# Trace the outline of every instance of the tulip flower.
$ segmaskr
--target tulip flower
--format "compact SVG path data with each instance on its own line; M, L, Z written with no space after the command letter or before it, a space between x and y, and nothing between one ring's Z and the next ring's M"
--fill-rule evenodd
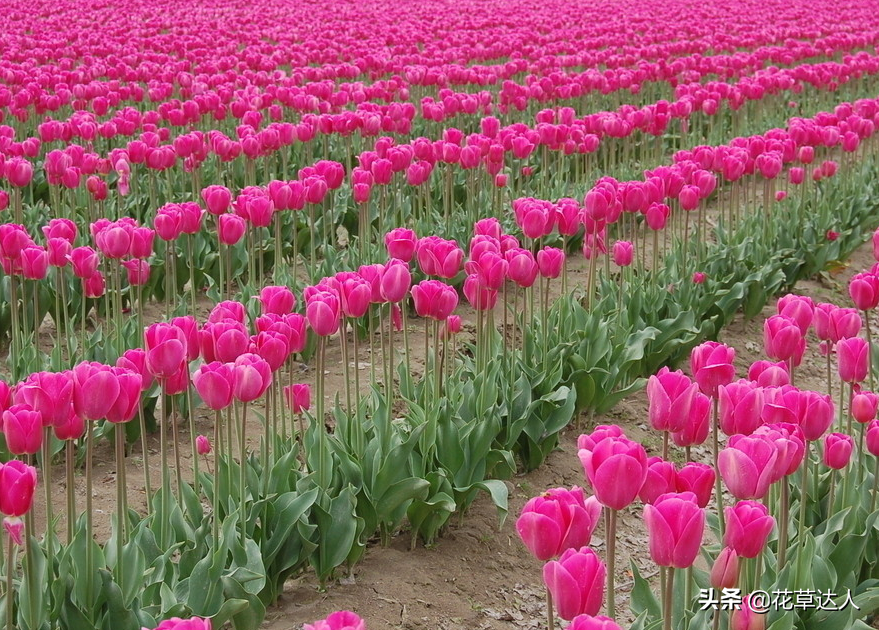
M660 457L650 457L648 460L647 475L638 495L640 500L645 503L653 503L659 496L676 491L677 483L677 472L673 462L667 461Z
M690 415L693 400L698 392L698 385L692 381L679 370L672 372L666 367L662 367L659 372L649 378L646 389L649 405L648 411L650 423L655 430L662 431L675 432L683 430Z
M185 620L177 617L173 617L160 623L155 630L212 630L210 619L206 619L197 617L193 617Z
M563 251L557 248L549 247L545 247L538 252L536 258L540 275L546 278L551 279L558 278L564 266L565 259L565 255Z
M857 310L852 308L841 308L829 303L819 303L815 309L813 322L817 338L828 341L834 344L845 338L858 336L862 323L861 317Z
M758 360L751 364L748 371L748 379L755 382L760 387L779 387L790 384L790 377L787 364L784 362L775 362L763 360Z
M309 325L316 334L322 337L331 335L338 331L341 317L341 309L338 296L335 292L320 289L306 298L306 317Z
M877 412L879 408L879 396L873 392L865 391L860 391L853 396L851 400L851 415L859 423L864 424L876 418Z
M695 495L697 504L702 508L706 507L710 500L716 477L715 471L713 467L699 462L688 462L677 472L676 479L676 492L691 492Z
M633 246L631 242L627 241L616 241L613 246L613 259L615 264L620 267L625 267L631 265L633 257Z
M325 620L316 621L312 624L305 624L302 630L366 630L366 622L356 614L349 611L338 611L330 614Z
M272 381L272 373L269 364L261 357L252 353L245 353L237 358L232 367L232 393L235 399L245 403L254 401L263 395L268 388Z
M227 408L232 402L232 389L233 377L232 364L215 361L200 366L192 375L192 382L199 395L209 408L216 411Z
M588 547L577 549L567 549L558 560L551 560L544 565L543 572L544 582L557 608L560 617L568 621L581 614L596 615L600 609L604 594L604 584L606 577L606 569L604 564L594 551Z
M108 421L115 423L129 422L137 411L140 399L142 380L141 375L137 372L123 368L113 367L109 369L119 385L119 391L112 405L108 410L105 417Z
M868 311L874 309L879 303L879 278L871 273L859 273L852 277L848 285L849 294L857 309L864 311Z
M259 297L263 314L272 313L282 315L290 313L295 306L296 299L292 291L287 286L266 286L262 288Z
M730 438L727 447L720 451L718 458L718 467L721 477L732 495L739 499L762 499L766 494L771 484L779 479L776 463L778 458L778 449L774 442L761 435L752 436L734 435Z
M460 332L462 327L462 322L460 316L454 315L450 315L446 320L445 333L448 337L456 334Z
M852 453L854 444L851 436L839 433L831 433L824 437L824 444L823 461L825 465L832 469L839 470L848 466Z
M658 497L653 504L647 504L644 508L644 518L649 537L649 549L651 557L658 566L665 567L686 568L693 565L701 547L705 523L705 511L696 503L696 496L690 492L678 493L669 493Z
M760 502L750 501L739 501L735 505L724 508L727 526L723 541L724 545L733 549L739 557L748 558L755 558L762 552L765 547L769 535L775 524L775 519L769 515L768 508Z
M578 450L593 450L596 444L607 437L625 437L623 430L617 425L600 425L595 428L591 434L584 434L579 436L577 442Z
M754 385L751 381L740 379L740 380L718 388L720 428L727 436L738 434L749 435L760 425L764 402L763 389Z
M477 275L468 275L465 280L463 290L465 296L474 309L479 310L492 310L496 304L498 295L498 291L482 284Z
M802 391L799 395L798 423L807 441L814 441L819 439L833 423L835 412L833 402L829 395L824 395L811 391Z
M243 236L246 230L246 221L241 217L234 214L222 214L218 220L218 234L219 242L225 245L230 246L237 244Z
M731 383L735 376L735 368L733 364L735 357L735 349L717 342L709 341L695 347L691 352L690 359L691 370L702 393L716 398L719 386Z
M568 626L568 630L623 630L615 621L608 617L603 616L579 615L573 619L571 624Z
M203 435L198 435L196 438L196 449L198 454L205 456L211 453L212 449L212 445L207 437Z
M683 429L679 431L672 433L671 437L676 445L683 448L704 443L708 436L711 403L709 397L698 391L694 398Z
M464 253L454 240L443 240L437 236L429 236L419 239L416 249L416 257L420 268L426 275L433 275L448 279L454 278L460 270Z
M67 411L67 418L63 421L53 425L55 434L58 439L63 441L68 440L77 440L83 437L86 427L84 419L77 414L71 405Z
M866 379L869 365L868 358L869 347L865 339L858 337L850 337L839 341L837 345L838 373L842 381L850 383L861 382Z
M340 298L340 306L342 314L346 317L353 318L358 318L364 316L368 310L371 303L372 288L369 282L354 272L346 272L343 274L338 274L337 278L340 282L339 292Z
M149 326L144 332L144 341L147 352L147 365L151 373L160 380L169 378L177 373L186 362L188 344L186 335L183 329L170 323L159 323Z
M418 242L418 238L413 230L405 228L397 228L386 233L384 239L388 254L390 258L401 260L405 263L410 262L415 253Z
M734 609L731 614L730 621L730 630L765 630L766 626L766 612L756 612L753 607L751 601L751 596L747 595L743 599L741 607Z
M118 397L120 385L117 377L111 371L109 366L93 362L83 362L73 368L74 382L73 402L76 413L87 420L97 420L105 418Z
M411 291L416 312L420 317L427 317L441 321L446 320L458 305L458 295L454 288L438 280L426 280L411 287Z
M605 506L615 510L623 509L633 502L647 477L647 455L642 445L622 437L608 437L596 443L592 450L580 449L578 454L586 476L600 502Z
M866 431L866 446L869 453L875 457L879 457L879 420L872 420L868 425Z
M544 561L558 556L568 549L588 546L601 514L601 505L595 497L584 498L582 489L575 486L569 490L564 488L552 489L540 496L530 499L525 505L516 523L516 529L524 544L535 557Z
M231 362L248 350L249 340L246 327L240 322L230 319L214 322L207 322L198 333L199 346L200 352L206 362L217 360L225 362Z
M6 440L6 446L10 453L17 455L38 453L41 447L43 431L43 418L41 413L32 409L28 404L17 404L10 407L2 413L2 430Z
M24 515L31 509L34 492L37 482L37 470L21 461L13 459L5 463L0 463L0 512L8 516L16 518Z
M504 255L508 265L507 274L512 281L522 288L526 288L532 286L538 274L538 265L533 255L530 251L523 249L517 247L506 251Z
M735 588L738 582L739 568L739 557L735 550L729 547L724 547L719 554L712 567L710 573L710 583L712 587L718 590Z
M801 362L805 347L805 340L799 324L791 318L784 315L774 315L764 320L764 347L767 355L776 360L790 361L795 366Z
M389 302L395 303L403 300L410 288L411 282L411 275L407 264L397 259L391 259L385 266L384 272L381 279L381 289L383 298Z
M310 386L307 384L293 384L284 387L285 398L288 405L294 413L301 413L309 410L310 406L311 394Z

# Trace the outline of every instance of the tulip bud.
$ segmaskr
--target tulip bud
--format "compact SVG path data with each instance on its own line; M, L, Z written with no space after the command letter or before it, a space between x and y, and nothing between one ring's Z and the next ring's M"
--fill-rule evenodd
M712 587L718 590L730 588L734 588L738 582L739 562L738 554L731 547L724 547L719 554L712 567L710 574L710 583Z

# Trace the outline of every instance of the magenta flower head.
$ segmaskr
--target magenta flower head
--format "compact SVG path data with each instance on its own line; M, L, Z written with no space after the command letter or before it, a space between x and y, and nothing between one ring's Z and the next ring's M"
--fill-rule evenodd
M538 252L536 258L540 275L546 278L551 279L558 278L561 273L565 260L565 253L560 249L546 246Z
M520 287L526 288L533 285L538 273L538 265L533 255L530 251L516 247L506 251L504 255L508 265L507 273L509 278Z
M259 297L262 309L262 314L271 313L282 315L290 313L293 309L296 301L295 296L291 290L285 286L267 286L262 288Z
M752 435L764 437L770 440L776 445L778 456L776 462L776 472L772 475L778 479L793 474L799 467L805 456L805 440L802 430L798 425L791 423L776 423L759 427Z
M205 188L201 191L201 196L205 203L208 213L215 215L220 215L224 214L228 211L232 201L232 195L227 187L216 185L212 185Z
M860 310L866 311L874 309L879 303L879 279L873 273L865 272L854 275L851 279L848 286L849 294L856 307Z
M777 306L777 313L788 317L795 320L801 332L804 336L813 320L815 305L810 297L793 294L788 294L778 299Z
M727 527L722 544L733 549L740 557L749 558L755 558L761 553L765 546L769 535L775 524L775 519L770 515L765 505L756 501L738 501L734 506L729 506L724 509Z
M820 339L834 344L844 338L857 336L860 330L862 322L861 317L857 310L852 308L841 308L831 303L818 303L815 308L813 323L816 335Z
M744 596L741 606L732 611L730 619L730 630L764 630L766 627L766 612L757 612L752 602L752 594Z
M866 434L866 447L869 453L875 457L879 457L879 420L873 420L867 425Z
M787 364L784 362L775 362L764 360L758 360L751 364L748 371L748 379L755 382L759 387L779 387L790 384L790 377Z
M864 424L876 418L877 412L877 408L879 408L879 396L873 392L865 391L860 391L853 396L851 402L851 413L853 418L859 423Z
M17 460L12 460L0 465L0 512L11 517L21 517L31 509L34 492L37 482L37 472L35 468Z
M649 537L649 549L651 557L658 566L665 567L686 568L692 566L701 547L705 523L705 512L697 503L695 494L689 492L664 494L657 498L653 504L644 505L644 518Z
M405 228L396 228L386 233L384 239L388 254L390 258L397 259L407 263L411 261L415 253L418 242L418 238L413 230Z
M319 289L309 294L306 299L306 318L309 325L316 334L323 337L334 334L339 328L341 317L341 307L337 292Z
M42 445L43 427L43 420L41 412L33 410L28 404L14 404L2 413L2 430L6 440L6 445L9 452L15 455L32 454L38 453Z
M647 456L643 445L623 437L608 437L595 444L592 450L582 449L577 452L586 476L601 504L617 511L623 509L635 500L647 476Z
M858 337L851 337L840 340L837 346L838 372L841 380L850 383L862 382L866 379L868 371L868 345L865 339Z
M329 615L326 619L317 621L312 624L305 624L302 630L366 630L366 624L364 620L355 613L348 611L337 611Z
M446 320L458 305L458 295L454 288L438 280L426 280L412 286L411 291L416 312L419 316L431 318L440 321Z
M713 467L699 462L688 462L677 472L676 479L676 491L680 493L683 492L691 492L695 495L697 504L701 507L706 507L710 500L714 487L716 475L715 471Z
M823 395L813 391L801 391L799 395L798 423L806 440L811 442L819 439L833 423L835 413L833 401L829 395Z
M118 397L120 385L117 377L111 371L110 366L94 362L83 362L73 367L74 381L73 403L76 414L87 420L97 420L105 418Z
M468 275L465 280L463 290L465 297L475 310L491 310L495 307L498 296L498 291L487 286L482 283L477 275Z
M763 388L757 386L751 381L741 379L735 382L720 387L718 391L719 397L719 406L720 428L727 436L738 434L749 435L760 425L764 402L764 395Z
M381 290L383 298L388 302L397 303L404 299L410 288L412 278L407 263L397 259L391 259L386 265L381 280Z
M47 425L56 425L66 422L71 408L74 385L72 371L56 372L39 372L31 374L27 379L16 387L13 399L16 404L28 404L33 410L41 412L43 421ZM9 406L0 403L0 412Z
M245 220L240 216L233 214L221 214L218 220L218 238L220 243L230 246L237 244L244 235L247 226Z
M268 388L272 381L272 374L270 364L257 354L249 353L244 353L236 359L232 368L232 393L236 400L243 402L251 402L262 396Z
M649 457L648 462L647 475L638 495L640 500L644 503L653 503L659 496L676 491L677 483L677 472L673 462L665 460L660 457Z
M689 414L682 430L672 433L672 439L676 445L683 448L688 446L699 445L705 442L708 436L709 428L709 419L711 403L710 397L698 391L693 400Z
M851 436L839 433L831 433L824 437L824 449L823 460L824 464L830 468L839 470L845 468L850 461L853 449L853 441Z
M542 495L530 499L525 505L516 523L516 529L524 544L537 559L545 561L560 555L567 549L588 546L601 515L601 505L595 497L584 498L582 489L575 486L569 490L565 488L550 489Z
M232 364L215 361L200 366L192 375L192 382L199 395L208 407L213 410L221 410L227 408L232 402L232 391L233 377Z
M585 615L579 615L573 619L571 624L568 626L568 630L623 630L615 621L608 617L604 616L593 616Z
M130 421L134 416L138 408L140 401L142 378L139 372L125 368L111 367L111 373L116 377L119 387L119 392L113 404L105 416L108 421L115 423L122 423Z
M437 236L428 236L420 239L417 244L416 255L419 266L426 275L434 275L451 280L460 271L464 253L455 240L444 240Z
M656 430L673 432L680 431L685 427L691 411L693 400L698 392L698 386L679 370L673 372L664 367L656 374L649 377L646 389L649 405L649 418L651 426Z
M185 332L182 328L169 323L157 323L149 326L144 332L144 340L147 353L147 366L151 373L158 379L166 379L177 374L186 361L188 344Z
M764 320L764 333L763 337L765 352L771 358L786 361L791 360L795 366L800 363L805 350L805 339L800 327L795 320L784 315L774 315Z
M580 614L596 615L601 607L604 596L606 575L606 567L596 553L588 547L577 549L567 549L558 560L551 560L544 565L543 572L544 583L551 594L559 615L563 619L570 620Z
M354 318L358 318L364 316L368 310L371 303L372 291L371 283L355 272L345 272L336 275L340 282L339 291L341 312L345 317Z
M739 564L738 554L731 547L724 547L719 554L712 567L710 574L710 585L716 589L734 588L738 582Z
M633 256L633 246L631 242L627 241L616 241L613 246L613 251L612 249L614 263L620 267L625 267L632 264Z
M180 618L175 617L164 621L156 628L156 630L212 630L210 620L197 617L193 617L185 620Z
M774 442L765 436L757 435L753 436L733 435L724 449L718 454L718 469L723 480L732 495L739 499L762 499L768 491L771 484L778 480L776 463L778 458L778 449Z
M284 387L284 391L285 399L288 405L293 412L298 414L309 410L311 399L311 392L309 384L292 384Z
M198 454L206 456L212 452L212 446L209 439L204 435L198 435L196 438L196 449Z
M735 349L718 342L709 341L695 347L691 352L690 359L691 370L702 393L716 398L719 386L731 383L735 376L735 369L733 363L735 359Z
M600 425L595 427L591 434L583 434L578 437L578 450L592 450L598 442L607 437L625 437L623 430L617 425Z

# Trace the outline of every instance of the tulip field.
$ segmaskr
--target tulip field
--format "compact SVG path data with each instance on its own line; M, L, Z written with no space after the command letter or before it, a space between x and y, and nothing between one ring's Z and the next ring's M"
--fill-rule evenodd
M864 630L879 626L879 206L879 23L875 3L780 0L629 2L374 0L351 2L9 0L0 8L0 630L501 630Z

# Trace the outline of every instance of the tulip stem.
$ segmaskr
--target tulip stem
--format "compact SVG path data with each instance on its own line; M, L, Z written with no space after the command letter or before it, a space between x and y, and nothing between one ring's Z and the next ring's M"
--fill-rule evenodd
M213 544L213 549L216 550L219 544L219 503L220 499L219 486L220 458L222 449L221 434L221 412L219 409L215 411L214 434L214 469L212 489L213 499L213 515L212 522Z
M150 477L150 471L146 429L142 398L138 405L138 410L140 430L141 436L142 454L144 477L144 484L146 495L146 505L147 515L151 514L151 507L152 491Z
M71 544L74 536L74 519L76 514L74 485L74 473L75 457L73 444L73 440L66 440L66 463L67 507L67 539L68 545Z
M872 338L870 322L870 315L869 311L864 311L864 316L867 345L868 369L870 391L874 391L874 378L872 356Z
M124 592L123 582L122 555L123 545L125 541L125 514L126 510L125 497L125 487L124 468L125 464L124 443L124 425L118 422L114 426L116 453L116 471L117 509L116 538L116 552L115 577L120 589Z
M6 587L6 626L7 630L14 630L15 626L13 620L14 616L13 611L13 574L15 567L15 548L12 535L8 533L7 552Z
M196 434L194 413L193 412L194 408L192 402L191 386L187 383L186 393L190 439L190 444L192 456L192 463L193 483L196 495L200 494L200 473L198 459L198 454L196 444Z
M781 486L779 508L779 533L777 555L777 575L783 569L786 561L786 557L788 540L789 504L789 482L786 476L781 479Z
M176 403L176 395L170 395L171 405L171 412L170 419L174 444L174 450L176 474L176 486L178 499L182 499L181 489L183 484L182 479L180 453L180 446L178 429Z
M240 527L241 545L244 546L246 539L246 492L245 488L246 484L246 439L247 403L244 401L242 412L240 425L241 429L239 435L239 491L239 521Z
M607 509L605 513L606 517L606 540L607 562L607 611L608 615L611 619L615 619L615 550L616 526L617 512L613 509Z
M553 604L552 595L549 589L547 587L546 592L547 614L547 624L548 630L554 630L555 626Z
M672 624L673 594L674 591L673 587L675 571L674 567L668 567L666 570L667 574L666 587L664 595L663 608L663 630L671 630Z
M92 420L86 420L87 429L86 444L86 563L86 600L85 605L90 608L93 604L93 577L94 573L93 554L93 514L92 503L93 481L93 468L92 463L94 447L94 439L93 424Z
M668 456L669 446L669 431L663 431L662 455L663 460L667 460Z
M827 513L827 521L832 517L835 498L835 494L836 478L837 473L836 469L832 469L830 479L830 487L828 500Z
M719 470L718 465L719 440L718 433L719 416L718 411L718 396L712 397L712 420L713 452L714 466L715 470ZM720 538L723 538L725 531L725 520L723 508L723 499L722 492L721 475L717 474L715 478L715 491L720 533Z
M876 458L876 462L874 466L874 477L872 489L872 497L871 502L870 513L873 513L875 511L877 503L877 491L879 491L879 458Z

